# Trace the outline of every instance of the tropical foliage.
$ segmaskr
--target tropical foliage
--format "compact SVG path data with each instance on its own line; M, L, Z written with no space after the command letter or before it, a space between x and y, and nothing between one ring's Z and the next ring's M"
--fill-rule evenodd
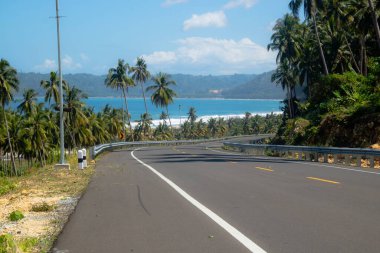
M371 0L291 0L288 5L291 12L276 22L268 49L277 52L277 68L271 79L287 91L287 97L284 101L284 121L277 138L277 143L355 146L367 146L380 141L379 130L380 123L379 96L379 71L380 41L379 24L380 2ZM301 85L304 89L306 99L302 99L296 92ZM300 21L300 11L303 11L305 19ZM352 137L354 128L358 140ZM372 126L369 131L367 125Z

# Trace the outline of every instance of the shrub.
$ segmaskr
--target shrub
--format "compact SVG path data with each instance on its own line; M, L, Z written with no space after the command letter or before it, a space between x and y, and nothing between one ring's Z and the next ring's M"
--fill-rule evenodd
M23 219L24 217L23 213L21 211L15 210L17 211L13 211L9 216L9 219L12 221L17 221Z
M17 248L13 238L12 235L8 234L2 234L4 235L0 235L0 253L10 253L17 252Z
M12 182L10 181L6 178L4 178L0 177L0 196L5 194L11 191L16 188L16 185Z
M36 204L32 206L31 211L36 212L48 212L53 210L54 208L54 206L50 205L45 202L37 204Z

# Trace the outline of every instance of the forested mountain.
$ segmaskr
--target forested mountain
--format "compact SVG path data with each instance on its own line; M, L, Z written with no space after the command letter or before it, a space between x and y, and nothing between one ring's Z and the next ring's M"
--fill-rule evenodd
M216 76L210 75L204 76L200 76L180 74L173 74L172 79L176 81L177 85L173 88L179 97L196 97L203 98L207 97L214 98L269 98L283 99L285 95L281 88L273 84L270 80L271 72L258 75L241 74ZM67 74L63 77L70 85L74 85L89 96L94 97L119 96L120 94L118 91L108 88L104 85L105 75L79 74ZM38 95L43 96L45 91L40 86L40 80L49 80L49 74L31 73L18 73L18 77L20 81L20 89L17 95L20 96L25 89L33 88L37 91ZM141 97L141 89L137 87L129 89L129 96L134 97ZM144 86L148 87L152 84L149 82Z
M242 98L247 99L251 98L272 99L282 99L287 95L280 86L277 86L271 82L271 77L274 72L272 70L271 72L267 72L256 76L247 82L243 84L233 88L226 90L222 91L222 96L226 98Z

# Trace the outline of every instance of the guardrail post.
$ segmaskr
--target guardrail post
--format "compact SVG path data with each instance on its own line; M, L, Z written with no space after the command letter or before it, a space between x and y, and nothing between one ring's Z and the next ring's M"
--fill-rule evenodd
M302 152L298 152L298 160L302 160L303 156L303 152L301 151Z
M334 154L334 158L332 159L334 159L334 163L337 164L338 162L338 154Z
M349 154L346 154L345 157L345 165L346 165L350 166L351 164L351 158Z
M324 158L323 162L326 163L328 163L328 154L325 153L323 154Z
M361 155L357 155L356 160L357 158L357 167L361 167Z
M95 157L94 152L94 147L90 147L89 152L89 156L91 160L94 160Z
M373 168L375 167L375 158L376 157L372 156L369 158L370 162L370 167Z

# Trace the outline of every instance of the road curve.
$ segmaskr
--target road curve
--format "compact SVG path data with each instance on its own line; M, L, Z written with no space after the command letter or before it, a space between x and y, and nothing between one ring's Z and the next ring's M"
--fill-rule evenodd
M380 209L380 199L377 195L380 185L380 174L378 170L347 170L343 167L323 166L314 163L286 161L280 159L260 158L234 153L226 152L220 149L220 143L211 144L171 147L152 147L134 151L132 157L131 150L107 153L98 163L95 176L56 243L53 251L58 252L261 252L312 252L380 252L380 221L378 217ZM168 182L172 182L181 190L213 213L259 248L249 248L239 237L235 237L223 226L173 188Z

